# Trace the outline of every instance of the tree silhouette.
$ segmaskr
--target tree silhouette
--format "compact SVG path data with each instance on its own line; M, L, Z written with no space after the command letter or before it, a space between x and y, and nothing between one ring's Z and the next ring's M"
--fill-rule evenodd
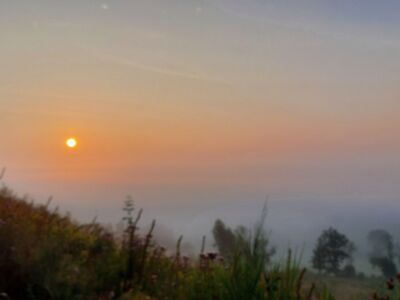
M394 244L392 235L385 230L381 229L377 229L369 232L367 239L371 249L369 254L370 258L370 263L375 267L379 268L383 276L388 277L392 277L397 273L397 269L396 265L394 261Z
M265 262L269 263L270 259L276 252L275 248L269 246L269 239L264 227L267 211L266 204L263 208L262 213L260 218L253 228L247 228L243 226L239 226L234 230L225 225L223 221L219 219L216 220L212 231L217 249L220 254L230 261L232 261L238 254L250 257L254 251L258 251L260 256L262 256ZM252 244L253 240L257 243Z
M225 225L225 224L222 220L218 219L217 219L214 224L213 231L212 231L214 238L215 242L215 246L217 247L219 253L227 259L232 259L234 255L235 249L236 240L235 235L231 229Z
M343 234L342 234L332 227L328 229L323 231L317 241L317 245L313 251L312 264L315 269L321 272L322 271L328 273L337 275L339 273L342 263L346 260L352 260L352 254L355 249L354 244Z

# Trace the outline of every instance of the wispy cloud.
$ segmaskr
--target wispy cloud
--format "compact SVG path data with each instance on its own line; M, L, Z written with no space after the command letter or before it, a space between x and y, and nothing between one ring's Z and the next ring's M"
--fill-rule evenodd
M190 80L204 81L217 84L230 85L231 83L223 79L211 76L197 72L189 72L171 68L168 68L160 66L142 63L138 61L120 56L113 55L104 53L92 48L81 46L79 47L83 49L88 52L94 57L100 60L107 62L113 63L119 65L149 72L151 72L167 76L177 77Z

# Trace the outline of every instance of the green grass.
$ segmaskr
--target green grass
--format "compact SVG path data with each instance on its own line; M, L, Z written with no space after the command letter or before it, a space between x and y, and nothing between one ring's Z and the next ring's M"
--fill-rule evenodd
M334 295L336 299L347 300L354 300L371 299L371 295L380 287L381 281L377 279L373 279L365 278L361 279L357 278L343 278L331 276L323 275L319 275L314 273L310 273L305 278L306 282L314 282L319 288L326 287Z
M201 253L195 260L184 257L180 250L181 238L177 243L175 255L167 255L165 250L152 239L153 223L149 232L143 236L139 235L137 228L142 211L135 215L133 204L129 209L128 224L123 241L119 241L114 235L95 223L83 225L73 221L69 215L62 215L55 209L50 209L50 202L46 205L36 205L18 197L8 190L3 188L0 192L0 280L0 293L7 293L12 300L35 300L52 299L63 300L160 299L182 300L187 299L204 300L331 300L335 293L338 300L369 299L374 287L372 283L365 281L352 281L328 277L319 277L302 269L300 259L289 251L282 263L269 263L269 254L267 248L267 237L264 231L265 213L254 228L245 235L235 253L233 260L224 260L215 253Z

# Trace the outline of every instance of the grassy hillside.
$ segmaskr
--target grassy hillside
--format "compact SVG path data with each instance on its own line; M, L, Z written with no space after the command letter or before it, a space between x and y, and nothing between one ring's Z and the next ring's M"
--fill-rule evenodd
M0 289L3 299L21 300L60 299L104 300L109 299L209 299L215 300L224 299L241 300L245 299L292 300L333 299L325 285L338 295L337 299L368 299L373 291L373 286L367 281L352 281L341 279L316 277L313 273L308 275L290 253L285 263L272 265L268 263L268 256L262 220L247 238L242 240L239 248L229 262L216 253L200 253L198 259L192 260L182 254L180 248L181 238L177 242L175 255L167 255L163 247L154 243L152 237L155 221L145 236L138 235L138 224L142 211L136 211L132 202L127 202L125 208L126 229L122 241L117 240L112 234L97 224L80 224L74 221L67 215L62 215L48 205L37 205L24 201L5 188L0 191Z

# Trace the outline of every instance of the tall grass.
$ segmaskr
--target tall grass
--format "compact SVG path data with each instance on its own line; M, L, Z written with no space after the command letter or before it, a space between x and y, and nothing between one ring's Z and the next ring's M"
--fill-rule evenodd
M389 278L384 285L380 290L380 291L373 294L373 299L376 300L396 300L400 299L400 273L398 273L395 278Z
M190 259L181 253L182 237L177 241L176 250L173 255L168 255L165 249L153 241L152 234L155 227L155 220L145 236L139 235L138 224L142 213L140 210L135 217L133 204L128 210L127 227L123 241L119 242L114 235L95 222L84 225L74 222L69 215L62 215L55 209L50 209L50 202L45 205L36 205L18 197L5 188L0 193L0 293L6 293L13 300L28 300L57 299L62 300L161 299L182 300L186 299L201 300L326 300L333 299L327 291L318 289L304 281L305 269L301 268L300 260L289 251L285 260L276 264L269 263L268 239L264 229L266 213L265 209L255 227L242 232L233 260L226 260L217 253L200 253L197 259Z

